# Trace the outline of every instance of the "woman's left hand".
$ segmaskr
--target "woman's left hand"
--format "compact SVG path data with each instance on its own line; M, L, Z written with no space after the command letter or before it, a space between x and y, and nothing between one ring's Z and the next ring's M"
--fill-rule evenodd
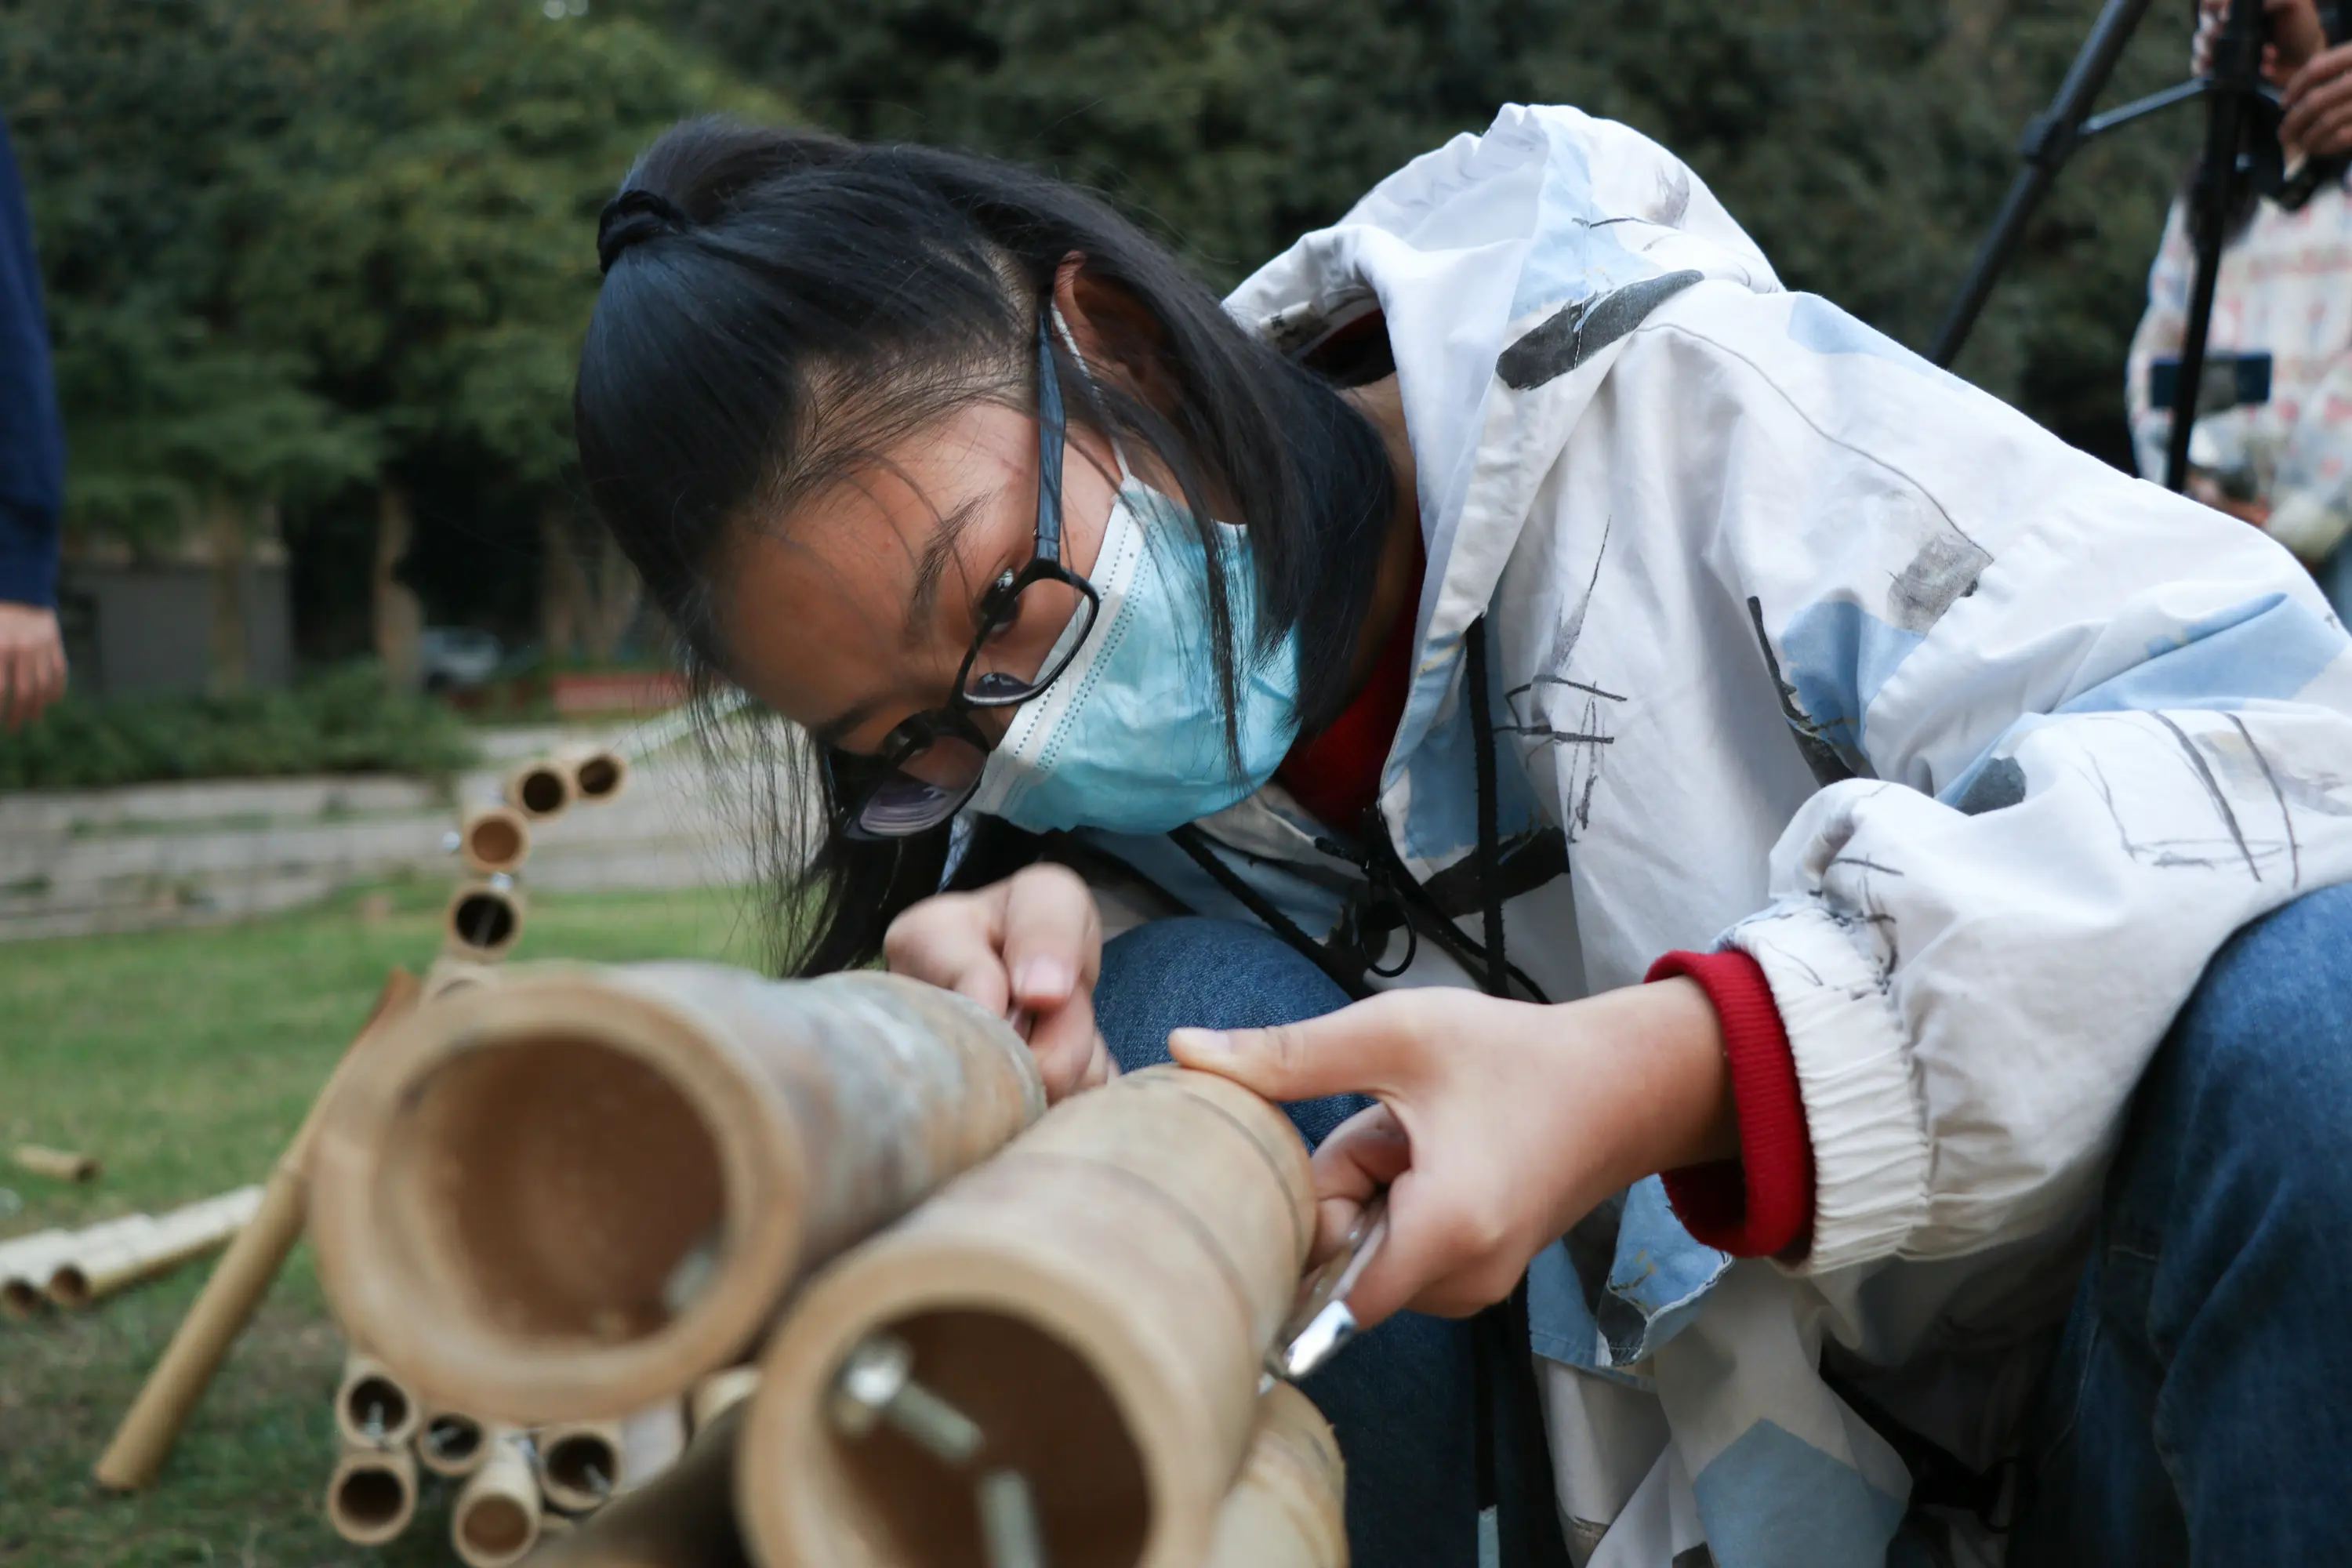
M2283 145L2307 157L2330 156L2352 150L2352 43L2321 51L2294 73L2280 97L2284 111L2279 133Z
M1377 1190L1389 1190L1389 1237L1349 1298L1351 1310L1365 1327L1403 1308L1461 1317L1507 1295L1534 1255L1614 1192L1654 1172L1736 1155L1738 1135L1720 1027L1706 993L1685 977L1547 1007L1452 989L1397 990L1307 1022L1251 1031L1175 1030L1169 1043L1179 1063L1223 1074L1276 1101L1360 1091L1380 1100L1333 1131L1315 1155L1319 1251L1333 1247Z

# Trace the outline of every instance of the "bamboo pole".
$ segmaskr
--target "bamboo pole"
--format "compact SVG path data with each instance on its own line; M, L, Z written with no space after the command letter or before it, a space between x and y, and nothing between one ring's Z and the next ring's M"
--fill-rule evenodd
M47 1304L46 1283L56 1257L72 1241L73 1232L55 1228L16 1238L0 1246L0 1317L20 1320L32 1316Z
M467 1568L502 1568L521 1559L534 1548L542 1527L541 1499L521 1433L503 1426L490 1433L484 1463L468 1478L451 1508L452 1547Z
M499 973L498 966L446 955L437 958L428 966L422 984L419 999L420 1005L430 1003L470 987L494 981Z
M462 883L454 892L444 916L444 953L474 963L493 963L505 956L521 934L526 912L524 895L507 878L493 878Z
M321 1280L341 1321L411 1378L425 1397L521 1424L590 1419L677 1395L705 1373L742 1358L761 1338L795 1279L995 1150L1043 1110L1043 1091L1025 1046L1003 1022L941 989L872 973L785 984L707 964L534 965L417 1012L373 1052L331 1109L318 1142L314 1235Z
M585 1512L600 1507L616 1491L623 1465L623 1426L618 1420L562 1423L540 1429L533 1436L541 1489L549 1505L570 1513Z
M602 745L578 744L560 748L554 759L567 768L571 776L573 798L583 805L603 804L618 796L625 788L629 773L627 759L617 750Z
M151 1483L214 1373L300 1236L308 1207L307 1163L317 1123L341 1079L381 1030L405 1015L414 1004L416 984L405 971L394 969L387 978L371 1016L264 1186L259 1206L226 1252L119 1426L94 1470L100 1484L117 1490L137 1490Z
M522 764L509 772L502 791L504 801L531 820L547 821L562 815L573 802L572 771L551 758L539 758Z
M398 1537L413 1519L418 1499L415 1458L404 1451L367 1446L344 1447L329 1482L324 1503L330 1523L342 1539L359 1545L379 1545Z
M145 1226L122 1230L89 1247L78 1246L59 1254L46 1283L45 1294L59 1307L79 1309L228 1245L260 1207L263 1188L254 1185L156 1218Z
M478 1417L467 1413L444 1408L427 1411L420 1422L414 1440L419 1461L429 1472L447 1478L461 1479L478 1469L488 1458L488 1448L485 1426Z
M1344 1518L1344 1466L1332 1430L1307 1395L1289 1384L1276 1383L1259 1400L1257 1424L1240 1474L1219 1511L1207 1568L1348 1568L1349 1554Z
M769 1568L974 1562L981 1522L975 1486L984 1472L1024 1477L1050 1563L1192 1568L1201 1563L1255 1425L1261 1359L1294 1298L1316 1222L1306 1151L1280 1110L1222 1078L1162 1067L1064 1102L1009 1148L813 1281L768 1347L745 1421L736 1500L754 1557ZM864 1363L880 1333L911 1352L912 1387L928 1392L920 1405L887 1395L880 1425L849 1418L843 1369ZM978 1426L964 1437L924 1412L942 1405Z
M523 813L509 805L499 804L470 807L461 817L458 831L458 850L467 868L480 875L517 871L530 854L530 841L529 823Z
M758 1386L757 1365L744 1364L722 1369L702 1379L694 1385L687 1402L690 1433L699 1435L727 1410L749 1398Z
M543 1557L547 1568L751 1568L736 1521L733 1490L740 1406L716 1415L711 1426L698 1432L678 1462L646 1486L614 1500Z
M420 1405L404 1382L378 1359L355 1350L348 1352L334 1404L336 1427L342 1441L351 1447L398 1447L407 1446L422 1427Z
M26 1172L63 1182L83 1184L94 1181L102 1172L101 1163L95 1157L82 1152L31 1144L19 1144L12 1152L12 1163Z

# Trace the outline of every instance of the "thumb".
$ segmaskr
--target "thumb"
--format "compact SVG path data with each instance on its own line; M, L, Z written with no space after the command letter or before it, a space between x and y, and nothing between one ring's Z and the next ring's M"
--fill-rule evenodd
M1294 1101L1353 1092L1385 1097L1399 1093L1418 1070L1419 1043L1402 1023L1390 997L1381 995L1316 1018L1266 1027L1228 1030L1181 1028L1171 1032L1171 1053L1182 1066L1223 1075L1271 1100Z

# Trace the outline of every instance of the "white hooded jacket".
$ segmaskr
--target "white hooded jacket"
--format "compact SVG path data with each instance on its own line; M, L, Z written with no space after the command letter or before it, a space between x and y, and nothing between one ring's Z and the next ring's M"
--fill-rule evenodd
M1532 1310L1563 1518L1577 1558L1599 1568L1664 1568L1703 1542L1719 1565L1882 1563L1908 1503L1909 1479L1892 1448L1820 1379L1823 1352L1876 1402L1974 1466L2008 1453L2045 1332L2063 1316L2081 1237L2135 1082L2208 958L2238 925L2352 868L2352 647L2309 577L2262 533L2105 467L1815 297L1784 292L1760 253L1683 163L1636 132L1564 109L1508 107L1490 129L1420 158L1244 282L1227 305L1244 325L1297 346L1372 308L1384 313L1414 451L1428 561L1412 698L1384 771L1380 806L1396 853L1434 892L1460 891L1476 826L1462 638L1488 617L1511 957L1556 1000L1633 983L1668 949L1735 945L1762 966L1790 1037L1818 1171L1811 1251L1794 1262L1732 1261L1682 1231L1653 1178L1537 1260ZM1331 931L1357 877L1276 784L1202 825L1240 871L1311 932ZM1196 910L1237 915L1240 908L1163 840L1097 840ZM1969 1521L1940 1520L1961 1559L1997 1560L1999 1542ZM1404 984L1463 984L1461 973L1427 950Z

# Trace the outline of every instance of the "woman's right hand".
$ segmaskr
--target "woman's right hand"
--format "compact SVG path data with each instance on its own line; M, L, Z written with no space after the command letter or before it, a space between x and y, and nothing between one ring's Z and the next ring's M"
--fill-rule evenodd
M1083 879L1065 867L1040 863L972 893L941 893L910 907L891 923L884 941L887 969L961 994L1011 1022L1027 1039L1051 1102L1108 1081L1117 1071L1095 1022L1090 994L1099 973L1103 939L1098 910Z
M2284 87L2295 73L2327 45L2314 0L2263 0L2268 38L2263 50L2263 75L2274 86ZM2227 17L2231 0L2200 0L2197 28L2192 42L2191 74L2201 77L2210 74L2212 52Z

